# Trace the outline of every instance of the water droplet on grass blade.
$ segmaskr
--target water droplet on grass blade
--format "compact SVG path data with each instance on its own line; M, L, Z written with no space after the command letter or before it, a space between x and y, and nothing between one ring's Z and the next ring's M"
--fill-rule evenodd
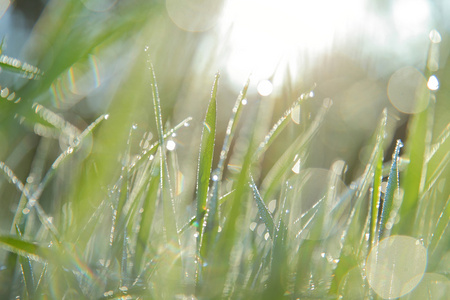
M428 89L435 91L439 89L439 82L436 76L434 75L433 75L429 77L427 84Z
M168 140L166 144L166 147L168 151L172 151L175 150L176 146L176 143L172 140Z
M273 91L273 87L272 83L268 80L263 80L259 82L257 88L258 93L262 96L269 96Z
M440 33L435 29L434 29L430 31L429 36L431 42L434 43L440 43L442 40Z

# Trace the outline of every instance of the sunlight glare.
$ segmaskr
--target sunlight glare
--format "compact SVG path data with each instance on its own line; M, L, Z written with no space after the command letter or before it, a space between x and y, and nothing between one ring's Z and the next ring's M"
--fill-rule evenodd
M228 0L225 6L220 30L224 36L229 36L229 54L226 67L228 73L233 80L240 84L244 82L250 71L257 81L268 79L273 75L278 67L290 64L302 54L309 54L316 57L331 47L337 35L350 34L355 34L355 26L363 16L365 1L352 0L336 1L325 0L313 1L305 1L283 0L278 1L260 0L248 0L244 1Z

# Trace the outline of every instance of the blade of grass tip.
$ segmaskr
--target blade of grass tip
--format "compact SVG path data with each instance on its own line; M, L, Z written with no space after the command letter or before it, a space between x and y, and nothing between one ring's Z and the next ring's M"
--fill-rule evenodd
M394 198L394 192L399 190L399 185L398 162L400 149L403 147L401 140L397 140L397 143L392 158L392 163L390 172L387 184L386 191L384 199L382 206L382 210L379 225L379 231L378 238L380 241L382 237L386 236L386 230L390 230L387 227L390 216L392 209Z
M323 122L326 113L332 105L332 99L325 99L315 119L305 133L298 137L280 158L274 166L270 170L264 179L262 185L262 193L263 199L270 199L281 181L285 173L291 168L294 163L293 160L297 154L301 160L305 159L305 152L306 148L317 133Z
M203 124L201 143L199 151L197 175L196 198L197 207L196 214L196 219L200 221L202 212L207 209L207 200L213 160L216 130L217 100L216 102L218 84L220 76L218 72L215 77L211 94L211 97ZM207 228L211 231L212 224L208 226L206 220L203 224L199 223L197 229L197 245L199 253L206 251L206 246L209 246L209 241L207 236L203 236L203 230ZM213 211L208 211L210 208L209 206L205 216L211 214L215 214L215 207ZM214 177L212 181L216 181L219 179ZM205 245L202 248L202 243ZM208 217L205 218L207 221Z
M160 187L161 191L160 196L163 207L164 223L167 238L169 242L174 241L179 245L177 231L175 208L173 201L173 195L170 184L170 178L168 170L167 161L165 150L166 148L163 127L161 106L154 68L152 64L150 64L151 78L151 84L153 103L159 142L160 173Z
M230 196L232 197L227 201L230 208L227 213L226 218L221 231L214 246L214 252L209 255L208 267L205 272L202 294L210 296L214 295L218 297L222 294L228 275L231 266L228 260L235 243L236 236L238 232L236 229L237 219L241 216L243 208L246 203L250 169L252 164L251 158L255 150L254 131L250 127L248 140L250 141L248 148L243 160L243 164L239 176L235 182L234 191Z
M24 282L28 295L29 298L33 299L34 295L35 288L33 272L31 262L28 256L19 256L19 261L21 268ZM18 226L16 226L16 233L19 238L22 238L22 234Z
M236 131L237 125L239 120L247 93L250 82L250 78L248 78L246 83L240 93L237 99L233 108L232 113L227 128L218 164L217 168L213 172L212 177L213 181L212 188L212 195L209 204L209 208L208 219L207 217L206 222L208 228L204 228L211 232L211 240L214 234L213 230L216 224L217 209L219 200L219 191L222 180L225 162L227 158L232 141Z
M260 144L255 153L253 157L253 161L257 161L260 157L274 141L287 125L289 122L289 117L294 110L297 106L301 105L301 103L310 98L313 93L313 88L307 93L305 93L300 96L283 115L273 126L262 142Z
M259 214L264 223L267 228L271 238L272 238L273 240L275 231L274 221L272 216L265 204L260 194L252 176L250 174L250 186L253 192L253 196L256 202L258 209Z

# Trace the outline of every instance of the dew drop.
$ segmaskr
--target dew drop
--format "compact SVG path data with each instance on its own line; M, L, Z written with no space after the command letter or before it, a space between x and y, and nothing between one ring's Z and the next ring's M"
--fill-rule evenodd
M167 150L171 151L175 150L176 146L176 143L172 140L168 140L166 144L166 146Z
M219 176L216 174L215 173L212 177L213 182L214 181L218 181L219 180Z
M110 115L109 114L105 114L104 117L105 120L109 120L108 119Z
M429 37L431 42L434 43L440 43L442 39L440 33L435 29L434 29L430 31Z
M310 91L309 96L309 97L313 98L311 97L314 97L315 93L314 95L314 91Z
M189 122L185 122L184 125L184 127L189 127L190 125L190 123Z
M248 103L247 99L243 99L241 102L242 105L247 105Z
M135 130L139 127L138 126L137 124L133 124L132 127L133 130Z
M269 96L273 91L273 87L272 83L268 80L263 80L259 82L257 88L258 93L262 96Z
M434 75L433 75L429 77L427 84L428 89L435 91L439 89L439 82L436 76Z

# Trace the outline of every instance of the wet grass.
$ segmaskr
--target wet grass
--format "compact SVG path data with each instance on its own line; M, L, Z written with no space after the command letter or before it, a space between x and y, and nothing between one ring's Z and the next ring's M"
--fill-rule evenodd
M333 103L327 98L310 119L302 120L302 129L290 144L276 143L283 131L292 126L290 116L296 107L322 100L314 98L314 90L306 90L278 119L261 139L256 133L265 107L259 107L252 120L243 120L244 112L255 107L246 104L249 82L245 83L235 102L227 127L220 128L217 121L220 90L220 76L211 79L209 103L200 109L199 116L186 116L178 125L163 107L158 87L158 77L144 50L137 62L144 78L136 83L135 77L124 80L125 92L120 92L108 111L80 130L48 101L36 101L48 96L38 81L51 90L61 79L62 70L74 65L94 48L104 45L108 30L79 46L83 51L53 64L45 73L36 67L13 60L1 59L0 66L10 72L10 76L25 76L31 82L19 87L3 87L1 94L5 112L14 113L13 120L2 114L5 126L22 126L27 137L39 135L27 170L16 174L17 162L9 156L0 165L5 186L16 189L8 205L14 207L10 224L1 231L0 246L3 250L0 289L2 298L39 299L330 299L397 298L440 299L449 293L449 243L450 197L448 164L450 159L449 125L442 129L435 128L434 119L436 101L447 101L432 91L427 109L411 117L405 141L398 140L393 153L384 153L391 143L388 112L384 109L367 147L369 153L349 185L345 185L346 163L338 159L327 169L308 166L308 156ZM176 140L180 135L200 141L195 150L198 161L185 168L183 151L190 151ZM108 46L125 38L122 34L134 29L137 23L121 16ZM136 125L130 107L148 101L152 110L145 112L147 124ZM283 154L266 170L261 170L264 156L273 146L282 149ZM409 269L409 275L393 267L396 262L406 269L411 264L426 266L421 269ZM58 27L54 33L55 42L64 33ZM81 9L74 1L65 11ZM64 149L59 152L54 138L68 142L58 145ZM141 15L135 8L129 8L130 16ZM134 104L125 101L123 95L137 99ZM73 41L60 44L63 53ZM70 18L60 27L71 26ZM217 133L225 131L223 138Z

